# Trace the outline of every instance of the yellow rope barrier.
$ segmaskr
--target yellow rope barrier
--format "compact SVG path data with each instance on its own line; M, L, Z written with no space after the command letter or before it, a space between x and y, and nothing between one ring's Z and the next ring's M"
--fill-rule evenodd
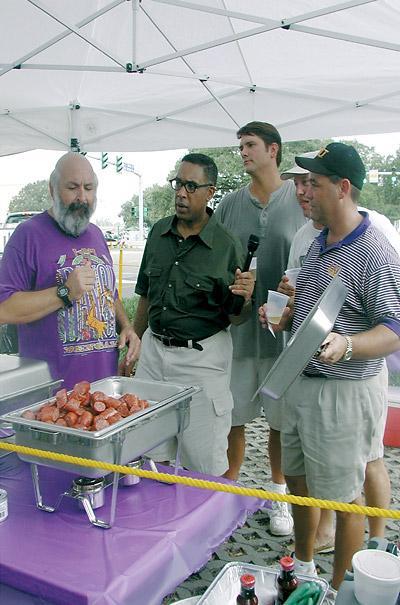
M0 443L0 449L8 450L28 456L33 456L69 464L101 469L111 472L117 472L123 474L132 474L143 478L156 480L172 484L180 484L207 490L216 491L257 498L267 500L287 502L292 504L366 515L372 517L378 517L400 519L400 511L358 505L291 495L283 495L259 489L247 488L211 481L198 479L139 469L135 469L125 466L78 457L7 443Z

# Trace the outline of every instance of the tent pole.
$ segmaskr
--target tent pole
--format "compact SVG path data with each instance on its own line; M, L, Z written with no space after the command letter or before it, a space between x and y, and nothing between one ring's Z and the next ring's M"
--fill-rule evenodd
M132 0L132 57L131 59L133 67L137 65L137 22L139 7L139 0Z

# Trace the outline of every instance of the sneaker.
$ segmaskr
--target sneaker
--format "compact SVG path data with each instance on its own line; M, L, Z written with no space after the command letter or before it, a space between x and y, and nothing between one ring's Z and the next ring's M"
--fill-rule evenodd
M316 566L315 565L314 561L313 561L308 564L299 564L299 563L295 556L295 552L292 552L290 555L292 559L294 559L295 564L294 569L297 573L305 576L309 576L318 578L318 571Z
M338 594L336 590L329 586L329 587L323 602L324 604L325 605L334 605L336 601L337 594Z
M280 536L284 536L288 535L292 533L294 524L293 519L290 513L289 514L288 504L285 502L272 501L272 508L268 510L268 514L270 519L270 533L274 535Z

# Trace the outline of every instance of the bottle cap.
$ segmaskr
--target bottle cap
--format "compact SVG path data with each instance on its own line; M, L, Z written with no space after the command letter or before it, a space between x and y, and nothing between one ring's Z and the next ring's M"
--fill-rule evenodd
M249 574L244 574L246 575L242 575L240 579L241 585L246 588L253 588L255 585L255 578L253 575Z
M289 556L285 556L280 559L280 564L282 568L286 571L290 571L294 570L295 563L293 558Z

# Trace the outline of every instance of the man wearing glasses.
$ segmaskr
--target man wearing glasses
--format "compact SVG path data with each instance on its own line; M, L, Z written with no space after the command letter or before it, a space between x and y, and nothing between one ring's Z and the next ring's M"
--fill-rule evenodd
M240 241L216 220L208 205L216 190L217 168L213 160L206 155L194 153L183 157L176 177L170 181L175 193L175 215L160 220L153 227L148 237L135 290L141 296L133 327L143 343L136 373L137 378L187 385L199 385L202 391L193 397L190 413L190 424L183 434L181 461L184 467L217 476L224 474L228 468L227 453L227 438L231 425L232 396L229 388L232 352L229 324L243 322L250 310L254 281L251 272L241 273L244 257ZM177 440L173 439L149 453L155 461L168 461L175 458Z

